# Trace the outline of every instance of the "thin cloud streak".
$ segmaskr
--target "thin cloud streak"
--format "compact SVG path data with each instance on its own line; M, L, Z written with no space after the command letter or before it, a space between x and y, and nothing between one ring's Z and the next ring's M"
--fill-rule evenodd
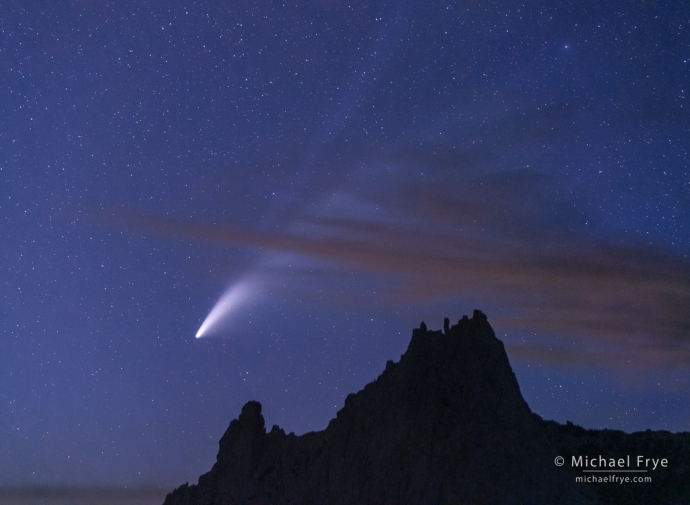
M151 216L117 214L119 223L167 235L305 256L329 263L337 270L344 267L374 274L384 280L381 285L390 287L382 296L386 302L411 306L452 299L472 300L502 309L490 318L504 329L572 337L596 345L610 343L642 356L660 356L681 367L690 363L690 262L685 257L630 243L597 231L596 214L579 204L572 192L555 178L530 168L501 171L486 170L490 161L474 154L475 148L448 152L426 145L413 152L389 152L360 163L332 196L312 205L298 217L284 216L290 224L277 232L197 222L183 222Z
M323 238L284 233L274 233L198 223L183 223L149 217L139 217L136 224L163 234L302 255L379 274L394 275L404 280L402 295L405 303L416 304L451 297L470 297L488 300L507 307L510 317L495 315L492 319L510 328L608 340L658 348L690 356L687 339L690 327L690 265L681 259L629 247L552 247L525 243L513 247L473 237L423 234L376 224L334 219L310 220L328 230L328 237Z

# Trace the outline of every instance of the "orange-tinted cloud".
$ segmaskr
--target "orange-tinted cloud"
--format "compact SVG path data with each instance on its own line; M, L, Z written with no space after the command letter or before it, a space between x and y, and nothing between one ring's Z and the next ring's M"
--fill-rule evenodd
M493 299L533 314L519 317L520 324L542 330L626 337L649 334L683 339L690 330L690 268L678 259L630 248L572 246L570 250L542 247L536 244L531 247L511 247L471 238L440 236L416 233L369 224L359 229L355 222L326 220L322 224L329 227L332 237L317 238L284 233L274 233L198 223L182 223L143 217L138 224L154 230L187 238L211 240L227 244L244 245L281 252L300 254L373 272L401 275L407 279L406 299L411 303L424 302L430 299L469 294Z
M477 176L461 190L431 183L419 186L392 184L388 191L370 192L367 198L387 210L388 220L327 214L296 218L289 231L266 231L198 222L183 222L143 215L127 220L146 229L187 239L197 239L300 255L383 276L393 276L397 281L388 298L412 305L437 299L468 298L484 300L505 309L501 314L491 314L491 321L503 328L568 336L593 343L607 342L657 361L669 360L682 367L690 363L690 264L686 258L626 244L596 243L571 211L566 198L553 199L554 182L537 172L515 171L503 176Z

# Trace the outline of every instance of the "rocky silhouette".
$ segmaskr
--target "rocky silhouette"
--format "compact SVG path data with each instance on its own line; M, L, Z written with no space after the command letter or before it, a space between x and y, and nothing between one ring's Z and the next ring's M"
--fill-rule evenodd
M427 504L489 504L690 503L690 433L651 432L631 434L609 430L597 431L543 420L525 403L501 341L497 339L484 314L475 310L472 319L465 316L453 326L446 318L443 331L429 331L424 323L413 331L411 342L398 363L389 360L383 373L361 391L346 398L345 404L325 430L294 436L275 426L267 433L259 402L248 402L220 440L217 460L211 471L201 476L197 485L182 485L167 496L164 505L302 504L306 505ZM621 473L617 475L652 475L652 483L627 483L577 482L578 478L613 474L584 472L584 462L596 457L615 458L629 456L636 462L637 455L667 459L667 465L645 473ZM555 465L558 456L565 458L562 466Z

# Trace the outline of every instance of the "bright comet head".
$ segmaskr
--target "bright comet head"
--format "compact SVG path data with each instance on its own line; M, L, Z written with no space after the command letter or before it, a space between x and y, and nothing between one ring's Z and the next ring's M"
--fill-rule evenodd
M232 310L236 308L241 302L245 301L250 293L250 282L244 281L234 285L227 289L209 313L196 334L196 338L200 338L206 336L213 330L218 328L224 320L226 320Z

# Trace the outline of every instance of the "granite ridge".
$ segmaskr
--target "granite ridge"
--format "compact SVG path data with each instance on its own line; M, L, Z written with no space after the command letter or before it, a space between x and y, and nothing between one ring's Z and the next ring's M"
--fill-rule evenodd
M274 426L267 433L259 402L247 402L238 418L232 421L219 443L218 457L211 471L201 476L197 485L182 485L167 496L164 505L237 505L272 504L276 505L421 504L574 504L605 503L645 503L643 493L629 492L620 500L606 488L575 482L576 472L568 464L558 468L554 463L556 456L575 454L583 448L577 442L587 434L590 449L606 450L596 445L596 436L543 419L531 411L521 393L503 345L480 310L475 310L471 319L465 316L452 326L446 317L443 330L430 331L423 322L413 333L409 346L398 362L389 361L380 376L357 393L347 395L344 406L324 430L297 436ZM679 458L688 439L672 435ZM682 489L669 498L684 497ZM666 479L681 478L668 474Z

